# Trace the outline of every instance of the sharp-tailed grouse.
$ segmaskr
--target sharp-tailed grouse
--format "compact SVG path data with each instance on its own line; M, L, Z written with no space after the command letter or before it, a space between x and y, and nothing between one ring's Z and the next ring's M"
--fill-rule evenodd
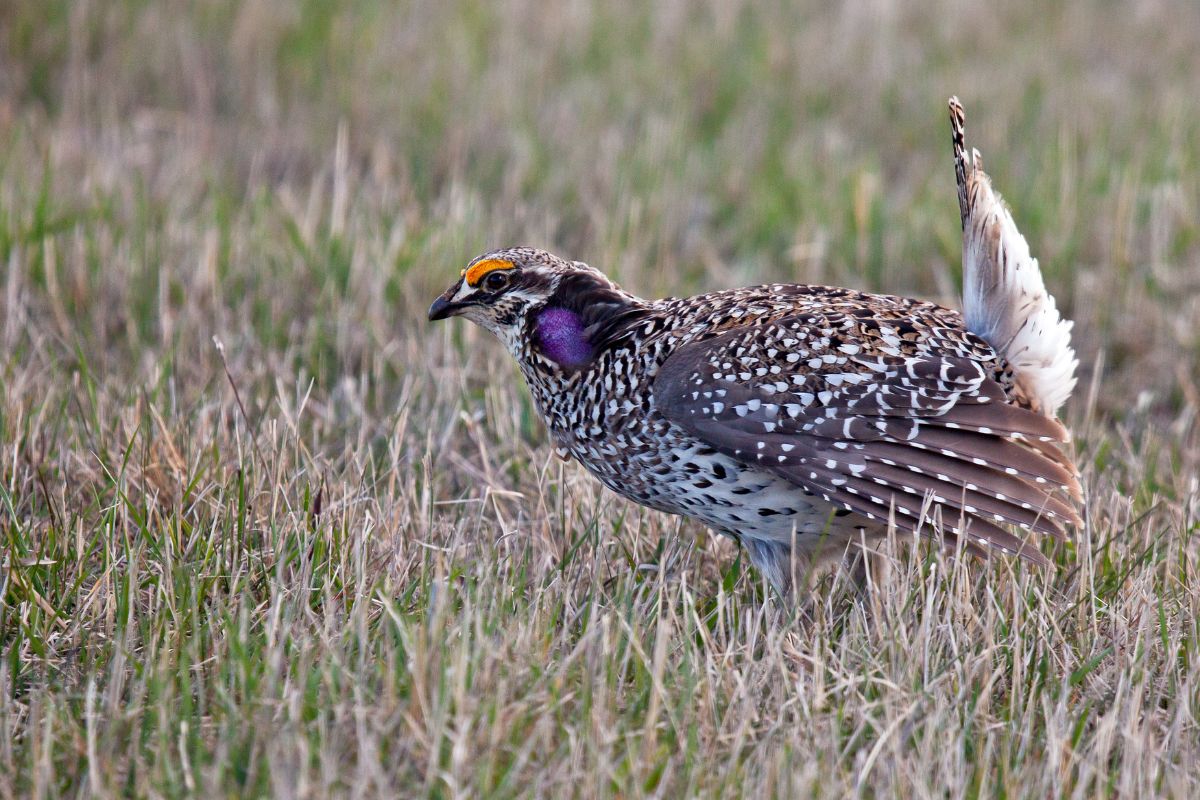
M964 150L962 107L951 99L953 150L963 231L963 312L929 302L821 286L773 284L649 302L625 292L595 268L531 248L502 249L479 256L429 309L430 320L463 315L494 333L517 360L560 454L573 456L614 492L651 508L692 517L743 544L755 565L778 587L788 587L794 565L887 531L888 523L976 550L1014 553L1038 562L1046 560L1028 534L1060 535L1078 520L1079 485L1073 464L1057 447L1068 435L1054 415L1074 387L1076 360L1070 342L1071 323L1062 319L1021 234L982 170L978 153Z

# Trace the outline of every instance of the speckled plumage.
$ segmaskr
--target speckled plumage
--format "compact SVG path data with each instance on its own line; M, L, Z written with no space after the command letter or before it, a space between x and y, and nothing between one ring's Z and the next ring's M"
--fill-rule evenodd
M488 253L472 262L471 269L434 304L430 318L462 314L493 331L515 357L560 453L574 457L613 491L651 508L694 518L744 544L753 562L779 587L788 586L793 557L839 552L851 540L884 532L889 521L901 530L927 533L980 550L999 549L1043 561L1026 533L1058 535L1078 518L1071 502L1080 492L1073 465L1055 446L1067 433L1052 417L1055 401L1042 402L999 344L969 330L962 314L929 302L828 287L776 284L647 302L622 291L598 271L533 248L513 248ZM954 131L965 229L970 240L975 204L991 215L1003 206L963 163L960 108ZM1004 239L1002 248L975 250L1005 267L1005 252L1020 250ZM1012 310L997 309L987 318L1020 328Z

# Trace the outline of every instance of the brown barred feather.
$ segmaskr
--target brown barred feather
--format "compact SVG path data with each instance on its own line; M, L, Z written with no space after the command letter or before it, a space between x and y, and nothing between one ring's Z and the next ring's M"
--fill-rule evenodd
M962 487L1000 497L1023 508L1036 510L1074 525L1081 524L1075 508L1061 496L1061 492L1049 491L1028 481L997 470L928 451L915 452L900 445L876 443L864 455L867 460L901 467L930 476L956 487Z
M975 536L1003 549L1014 549L1010 537L997 537L997 523L1011 524L1033 532L1062 537L1064 524L1077 524L1078 516L1055 490L1077 497L1079 482L1063 458L1047 457L1047 443L1067 438L1059 422L1005 402L1004 391L986 357L921 352L905 363L894 356L873 360L871 352L862 348L835 362L795 356L780 346L800 326L812 326L811 318L785 318L744 330L736 329L676 349L659 370L654 387L665 416L728 456L754 463L855 512L887 519L886 509L895 504L897 526L911 531L920 524L920 503L928 502L946 518L964 517L977 524Z

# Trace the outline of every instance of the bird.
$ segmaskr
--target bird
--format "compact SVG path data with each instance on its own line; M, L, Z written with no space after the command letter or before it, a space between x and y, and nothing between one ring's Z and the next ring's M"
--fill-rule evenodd
M530 246L495 249L473 259L428 311L429 321L462 316L494 334L515 359L559 456L577 461L616 494L652 509L693 519L741 544L755 568L782 593L789 594L799 573L897 531L930 537L944 547L986 557L999 552L1047 566L1039 541L1045 536L1063 539L1082 522L1080 473L1064 447L1071 438L1056 413L1074 389L1078 362L1071 341L1072 322L1063 318L1008 207L993 189L977 150L966 151L964 108L950 98L951 137L963 239L962 311L917 299L824 286L778 283L647 301L624 290L598 269Z

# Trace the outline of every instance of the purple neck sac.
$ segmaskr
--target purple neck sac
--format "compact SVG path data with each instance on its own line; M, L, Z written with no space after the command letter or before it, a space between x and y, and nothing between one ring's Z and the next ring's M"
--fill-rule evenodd
M537 318L536 331L539 344L543 354L560 365L571 368L582 366L592 359L593 349L584 335L583 324L579 315L573 311L563 308L552 307L542 311Z

